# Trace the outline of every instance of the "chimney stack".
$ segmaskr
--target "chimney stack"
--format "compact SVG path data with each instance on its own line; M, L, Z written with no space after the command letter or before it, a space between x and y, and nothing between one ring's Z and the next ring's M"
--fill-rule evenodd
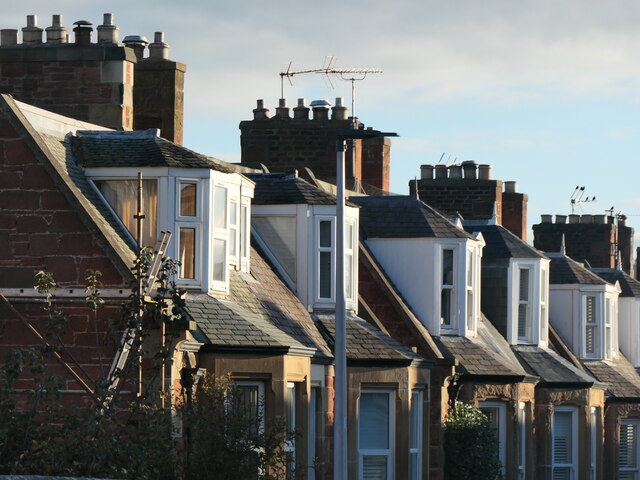
M42 43L42 35L43 29L37 26L37 15L27 15L27 26L22 28L23 36L23 45L36 45Z
M105 13L103 16L103 24L97 27L97 34L98 40L96 41L100 44L118 44L118 27L114 23L113 14L109 13Z

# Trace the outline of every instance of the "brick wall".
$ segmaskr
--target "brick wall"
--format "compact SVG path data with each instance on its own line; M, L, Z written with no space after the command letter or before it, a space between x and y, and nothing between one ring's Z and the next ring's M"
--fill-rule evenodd
M566 254L577 261L587 260L592 267L601 268L615 268L616 226L612 223L591 223L591 216L587 216L590 223L557 223L545 222L533 225L534 239L534 247L542 251L559 252L563 234L564 234ZM633 230L628 227L620 228L620 248L625 249L622 251L623 271L630 273L633 255Z
M526 241L527 231L527 211L528 195L516 192L505 192L502 193L502 225L524 241Z
M269 109L259 108L254 111L254 120L240 122L242 163L248 164L261 163L267 166L271 172L282 172L294 169L310 168L318 179L334 183L336 176L336 130L350 128L351 120L329 117L328 113L322 118L309 118L309 108L293 108L295 118L290 117L288 108L277 108L277 115L269 118ZM355 159L351 162L350 149L346 153L346 183L351 189L355 182L363 181L377 188L388 191L389 183L390 140L385 139L363 141L359 140L355 141Z
M111 128L120 129L133 129L133 82L135 55L131 49L116 45L106 45L48 44L40 46L28 46L20 45L0 47L0 93L9 93L17 100L63 115Z
M502 222L502 182L498 180L484 180L473 178L435 178L431 179L418 179L417 184L419 198L426 203L444 214L453 215L460 213L465 220L478 219L488 219L492 218L495 204L497 208L498 223ZM415 183L412 179L409 183L411 195L415 190Z

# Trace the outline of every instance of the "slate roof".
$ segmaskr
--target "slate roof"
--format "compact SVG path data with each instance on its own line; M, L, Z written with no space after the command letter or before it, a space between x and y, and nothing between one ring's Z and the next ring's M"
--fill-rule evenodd
M73 141L78 163L85 167L155 167L159 166L197 168L207 168L230 174L235 170L228 164L220 160L200 154L184 147L173 143L156 135L157 130L153 129L145 131L78 131Z
M551 384L574 384L591 385L595 383L596 379L587 373L582 371L551 349L527 345L513 345L512 349L521 360L524 366L530 374L538 376L543 382Z
M537 250L505 228L501 225L480 225L471 223L463 222L463 226L467 232L472 233L481 232L486 244L483 250L483 258L490 259L521 258L546 258L544 254Z
M620 353L613 360L607 361L602 360L598 361L583 361L583 365L600 381L606 384L608 393L614 397L623 398L636 398L640 397L640 376L631 363Z
M257 249L251 247L251 273L231 271L230 276L230 293L229 298L245 309L267 320L289 336L306 347L313 348L317 351L314 357L318 359L328 359L332 358L331 351L308 312L296 296L285 285Z
M460 372L472 375L489 376L525 377L527 374L517 361L512 355L508 356L501 352L497 351L480 335L475 338L470 338L459 336L455 336L441 335L443 336L433 338L445 357L458 359ZM489 323L485 319L484 322Z
M545 255L551 260L550 265L550 284L573 284L606 285L607 282L574 260L561 253L556 253L546 252Z
M346 320L347 348L347 360L351 363L399 363L407 365L418 365L423 366L431 363L422 357L359 317L348 315ZM335 313L314 313L313 315L333 350L335 333Z
M205 294L193 294L188 296L186 306L189 316L196 322L199 329L206 337L206 344L215 347L255 350L266 349L275 349L293 353L312 355L314 350L306 348L294 339L283 332L261 315L249 311L232 301L215 298Z
M255 205L301 204L318 205L330 205L332 206L336 204L336 197L313 185L301 178L289 173L276 173L272 174L265 173L261 174L245 174L245 176L255 182L254 198L251 202ZM351 206L355 206L352 202L346 203Z
M351 201L361 206L360 215L361 234L363 238L417 238L426 237L449 238L473 238L470 234L457 227L445 217L423 202L411 196L383 196L371 197L362 196L358 197L349 197Z
M612 284L619 282L621 289L620 297L633 297L640 298L640 282L621 270L602 268L591 268L590 270L606 281Z

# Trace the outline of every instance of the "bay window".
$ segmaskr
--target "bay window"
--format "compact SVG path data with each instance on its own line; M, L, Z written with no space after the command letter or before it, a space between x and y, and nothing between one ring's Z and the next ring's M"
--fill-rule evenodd
M623 419L620 426L620 436L618 456L618 478L621 480L640 480L639 456L638 447L639 447L638 434L640 421L635 419Z
M577 452L578 441L577 418L577 409L574 407L556 407L553 417L552 434L552 446L553 450L552 457L553 462L552 471L552 480L573 480L577 478Z
M394 415L395 410L394 401L394 395L392 391L363 390L359 399L358 436L358 448L359 480L391 480L393 476L393 461L395 420Z
M531 336L531 310L530 301L531 297L530 284L531 268L520 267L518 271L519 280L518 281L519 290L518 305L518 341L529 341Z

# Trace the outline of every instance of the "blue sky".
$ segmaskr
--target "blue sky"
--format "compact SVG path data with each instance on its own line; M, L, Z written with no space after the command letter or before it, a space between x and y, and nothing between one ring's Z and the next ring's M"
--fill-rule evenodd
M228 161L239 161L239 120L250 119L258 97L273 111L280 93L279 74L293 60L295 69L319 68L327 55L337 56L337 67L376 67L385 71L357 83L357 115L365 124L401 134L392 147L391 188L396 193L407 193L407 182L419 174L420 163L436 163L443 152L460 161L470 159L492 164L494 178L518 181L520 190L529 195L529 223L537 222L541 213L570 213L569 198L576 185L584 185L597 201L583 206L584 213L601 213L612 206L629 216L632 227L640 220L640 197L636 193L636 158L640 149L640 2L625 0L603 2L596 0L454 0L447 2L428 0L310 1L304 0L183 1L166 0L129 2L112 0L108 7L120 29L120 38L132 33L153 37L154 30L164 31L171 58L188 64L185 100L185 146ZM28 14L36 14L42 27L50 26L51 14L63 14L63 24L71 29L73 21L86 19L100 25L104 6L76 0L46 1L40 0L4 6L0 28L22 28ZM296 76L293 86L285 86L285 96L292 107L298 97L332 99L342 95L350 103L350 85L339 80L331 90L319 75Z

